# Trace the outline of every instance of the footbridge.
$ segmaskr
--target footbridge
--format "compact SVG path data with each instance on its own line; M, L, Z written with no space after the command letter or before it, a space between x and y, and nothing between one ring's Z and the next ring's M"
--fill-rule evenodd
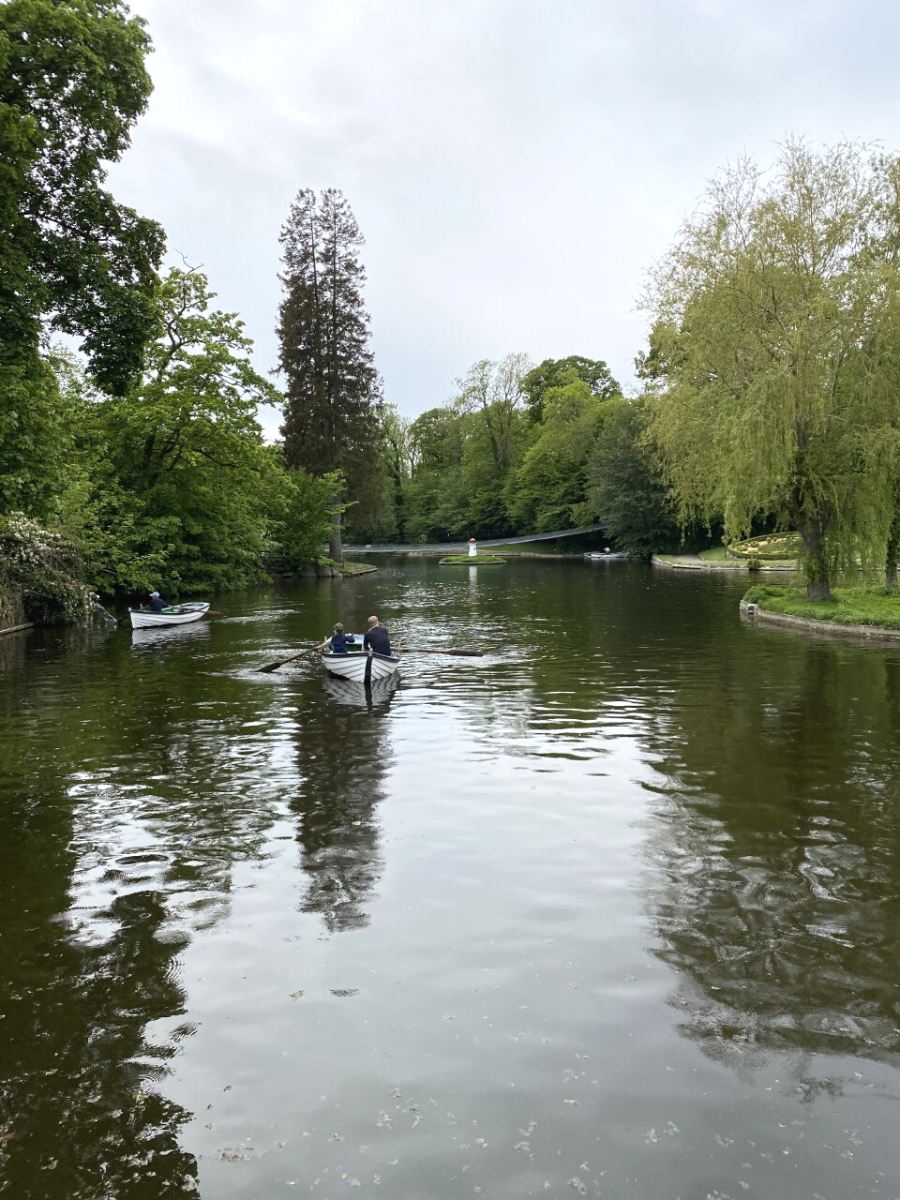
M468 541L454 541L445 543L429 544L412 544L408 543L387 545L378 544L354 545L344 545L344 552L354 554L404 554L426 552L451 552L468 550ZM511 537L479 540L477 544L479 548L510 545L553 540L602 531L602 525L594 524L574 529L562 530Z

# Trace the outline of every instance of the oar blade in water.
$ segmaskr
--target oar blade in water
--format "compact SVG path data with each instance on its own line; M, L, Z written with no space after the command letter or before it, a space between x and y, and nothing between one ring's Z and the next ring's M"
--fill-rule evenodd
M259 667L257 670L263 673L271 673L283 666L302 657L306 654L313 652L319 648L315 646L305 648L299 652L285 659Z

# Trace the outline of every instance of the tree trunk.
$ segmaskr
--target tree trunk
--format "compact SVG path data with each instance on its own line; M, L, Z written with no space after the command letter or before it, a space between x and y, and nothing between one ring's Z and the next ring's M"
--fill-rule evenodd
M333 510L331 534L329 544L329 555L333 562L339 565L343 563L342 526L342 500L338 497L335 502Z
M896 588L898 585L898 558L900 558L900 540L891 538L888 543L885 568L885 588Z
M811 601L824 601L832 598L826 552L824 529L818 520L806 520L801 522L799 530L804 544L804 562L806 578L807 598Z
M894 588L898 587L898 560L900 560L900 517L895 516L887 544L885 564L885 588Z

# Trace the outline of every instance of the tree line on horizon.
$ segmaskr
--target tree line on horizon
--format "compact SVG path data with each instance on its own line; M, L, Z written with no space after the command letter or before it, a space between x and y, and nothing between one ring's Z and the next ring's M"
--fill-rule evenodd
M746 160L719 175L649 280L643 304L652 321L648 347L637 359L641 393L627 398L602 360L576 355L532 364L523 353L474 363L446 401L407 421L385 399L371 348L360 231L346 198L335 188L299 190L281 232L278 388L253 367L241 318L216 309L207 277L189 264L163 271L164 229L115 200L106 186L107 163L119 161L152 90L144 61L152 46L144 23L120 0L10 0L0 8L0 179L0 590L20 591L43 616L71 615L86 593L66 583L71 575L106 595L134 595L162 582L173 593L232 587L267 578L267 562L293 569L320 559L324 542L340 562L343 538L416 542L511 536L599 522L618 547L639 554L782 528L799 533L810 598L824 599L839 571L883 570L886 584L896 584L900 534L900 273L900 158L849 141L816 153L801 141L788 142L768 176ZM263 402L283 407L282 440L266 445L256 416ZM78 354L59 345L58 335L79 341Z

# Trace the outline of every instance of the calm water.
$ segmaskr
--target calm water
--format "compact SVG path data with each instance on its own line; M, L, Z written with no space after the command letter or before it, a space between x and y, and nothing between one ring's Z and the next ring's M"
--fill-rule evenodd
M81 631L0 638L0 1192L18 1200L317 1197L428 1200L598 1197L643 1200L900 1197L900 651L817 642L747 627L736 616L739 580L656 572L637 564L539 563L473 570L416 563L383 567L377 576L222 597L226 619L165 633ZM372 695L325 680L313 660L265 676L254 668L325 632L336 618L357 629L373 610L406 642L486 646L484 659L409 657L397 687Z

